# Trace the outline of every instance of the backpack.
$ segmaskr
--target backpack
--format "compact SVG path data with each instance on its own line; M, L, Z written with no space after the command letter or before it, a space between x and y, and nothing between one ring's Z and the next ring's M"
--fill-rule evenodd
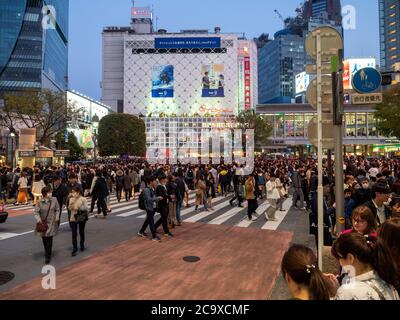
M139 198L138 204L139 208L140 209L146 211L146 207L145 203L144 192L147 188L145 189L140 193Z

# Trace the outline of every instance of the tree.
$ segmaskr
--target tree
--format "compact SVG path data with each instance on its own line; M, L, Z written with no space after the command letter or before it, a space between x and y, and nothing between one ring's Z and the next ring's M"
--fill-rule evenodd
M236 120L240 129L244 130L249 129L254 129L255 151L261 151L261 148L265 145L272 134L273 129L272 124L268 123L262 116L258 116L254 111L243 111L237 116Z
M132 156L137 156L144 157L146 154L146 135L145 124L143 120L132 115L124 114L111 114L101 119L99 124L98 137L98 145L100 156L119 156L123 154L128 154Z
M49 146L51 138L66 126L67 122L71 121L73 117L80 113L80 110L76 110L72 105L68 103L65 93L48 90L40 91L29 91L10 94L5 94L5 110L2 116L6 115L6 119L12 118L17 122L28 128L37 128L37 140L43 145Z
M77 138L73 132L69 132L67 133L67 130L64 130L57 133L55 140L56 140L56 145L58 150L69 150L70 152L70 157L73 158L78 158L82 157L84 153L84 149L80 146ZM68 142L64 141L66 140L65 138L66 134L68 134Z
M389 137L396 137L400 139L400 125L399 127L400 119L400 87L396 86L391 88L384 92L383 99L383 103L376 106L376 110L375 117L378 121L378 129L384 136Z

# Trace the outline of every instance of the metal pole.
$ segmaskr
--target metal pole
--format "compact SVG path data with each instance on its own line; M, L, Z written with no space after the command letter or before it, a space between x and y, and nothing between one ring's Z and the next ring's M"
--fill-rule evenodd
M324 221L323 202L323 160L322 125L322 59L322 50L321 37L321 33L318 29L316 38L317 58L317 103L318 125L318 249L318 262L320 270L323 270L322 251L324 242L323 235L324 237L323 228Z

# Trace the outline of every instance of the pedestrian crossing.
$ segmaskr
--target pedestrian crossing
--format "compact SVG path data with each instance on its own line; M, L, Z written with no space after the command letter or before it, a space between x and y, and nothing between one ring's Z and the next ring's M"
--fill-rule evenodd
M257 228L265 230L277 230L280 225L285 218L290 208L290 198L283 203L284 212L277 211L276 215L277 221L268 221L265 217L265 213L269 206L268 202L264 200L259 201L259 207L257 210L256 221L249 221L247 217L247 201L242 202L243 207L232 207L229 202L233 197L219 196L213 200L213 210L205 211L202 206L199 206L199 210L195 211L194 201L196 196L194 192L189 195L189 202L192 206L188 208L183 207L181 211L183 222L192 223L200 222L215 225L220 225L233 226L243 228ZM133 218L136 219L145 219L146 215L142 210L138 208L138 198L127 202L124 200L118 201L115 195L112 194L110 204L112 211L109 215L110 218L125 219ZM9 205L5 208L10 213L21 210L33 210L32 204L16 206ZM88 199L88 205L91 205L91 199ZM62 214L66 214L66 209L64 209ZM95 206L95 213L97 210L97 206Z

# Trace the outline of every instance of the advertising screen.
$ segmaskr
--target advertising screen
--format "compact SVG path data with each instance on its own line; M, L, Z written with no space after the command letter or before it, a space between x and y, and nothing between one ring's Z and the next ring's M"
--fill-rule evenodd
M344 61L344 67L343 80L344 88L345 90L349 90L353 89L352 85L352 81L353 77L357 72L359 70L363 68L370 67L375 68L376 66L376 60L373 58L367 58L363 59L351 59Z
M225 97L224 90L225 85L224 70L224 64L214 64L212 65L202 65L202 97Z
M310 83L310 79L309 75L305 72L299 73L301 74L296 75L296 95L299 94L306 92L309 84Z
M191 38L155 38L155 49L202 49L221 48L221 38L215 37L207 37Z
M152 98L174 98L174 65L159 65L157 66L153 66L152 71Z
M79 144L82 148L87 149L92 149L94 148L93 135L92 131L89 129L84 129L86 130L80 129L68 129L68 131L74 133L74 134L77 138Z

